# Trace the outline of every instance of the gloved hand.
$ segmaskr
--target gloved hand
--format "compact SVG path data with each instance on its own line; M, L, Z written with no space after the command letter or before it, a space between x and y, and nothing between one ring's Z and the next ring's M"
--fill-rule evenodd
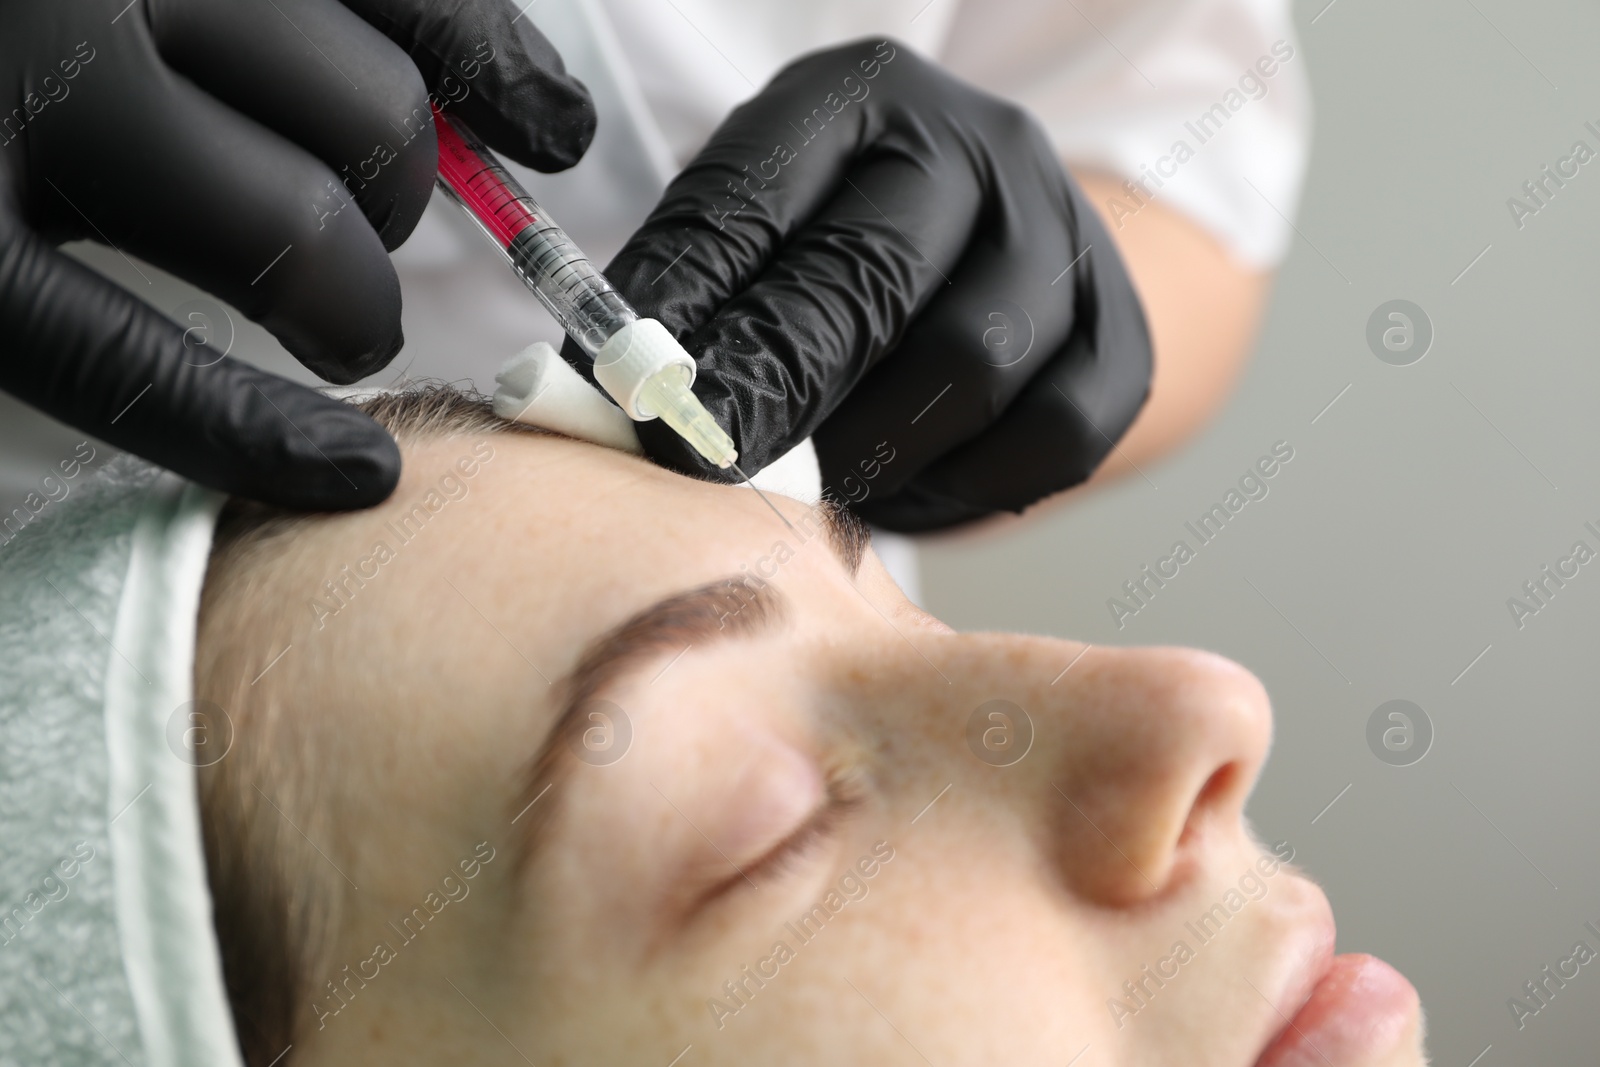
M826 487L870 521L896 530L928 530L1026 506L1088 477L1127 428L1145 400L1153 364L1142 309L1109 235L1036 124L1021 108L974 89L894 42L868 41L821 52L796 61L725 121L605 272L642 314L659 318L698 359L697 394L741 449L741 466L751 472L814 433ZM658 420L637 426L647 451L668 467L717 476Z
M399 477L399 451L381 427L349 406L201 347L176 323L54 248L70 238L96 239L205 288L271 330L300 361L332 382L348 383L382 368L402 346L400 285L386 253L408 237L428 201L437 162L429 92L458 112L500 153L545 171L570 167L589 145L596 116L589 95L527 18L503 0L74 0L70 3L0 0L0 321L0 388L79 429L215 488L283 506L325 510L372 505L388 496Z

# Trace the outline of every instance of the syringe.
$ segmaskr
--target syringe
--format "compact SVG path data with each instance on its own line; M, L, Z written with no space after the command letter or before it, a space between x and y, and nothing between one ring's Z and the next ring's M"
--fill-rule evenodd
M708 461L723 469L734 465L737 455L732 439L723 431L690 390L697 370L693 359L657 319L643 319L466 126L433 105L439 151L437 185L467 212L504 256L515 273L594 362L595 378L634 421L646 421L659 416Z

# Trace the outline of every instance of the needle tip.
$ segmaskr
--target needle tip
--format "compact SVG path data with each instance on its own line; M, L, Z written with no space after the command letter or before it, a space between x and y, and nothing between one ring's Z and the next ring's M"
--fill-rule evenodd
M791 531L795 530L793 525L759 487L755 486L748 475L735 463L730 463L730 465L749 487L755 491L773 512Z

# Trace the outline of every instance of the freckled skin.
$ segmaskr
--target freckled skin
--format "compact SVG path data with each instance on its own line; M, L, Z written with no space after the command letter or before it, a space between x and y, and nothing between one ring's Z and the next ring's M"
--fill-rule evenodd
M519 875L513 859L519 778L557 711L552 688L588 643L661 597L737 573L789 534L750 491L694 482L629 457L570 442L500 435L465 499L453 502L322 632L306 632L272 678L313 740L341 761L318 785L338 841L328 846L355 884L325 955L333 970L369 955L372 943L481 840L496 847L465 900L450 905L335 1018L302 1020L296 1064L512 1063L665 1065L692 1043L686 1064L1062 1064L1092 1043L1099 1064L1249 1067L1306 997L1332 946L1325 899L1286 865L1140 1010L1119 1022L1108 1006L1250 870L1262 852L1242 823L1242 806L1269 746L1271 715L1262 686L1242 667L1198 650L1093 648L1063 676L1082 644L1030 636L955 633L906 602L870 552L853 580L819 539L800 546L771 581L787 603L782 629L658 659L604 693L631 718L632 747L610 766L577 765L543 801L544 847ZM848 772L858 801L827 835L779 863L768 855L796 826L762 826L754 811L789 813L782 796L749 799L750 763L773 745L800 753L824 775ZM456 439L408 447L403 481L389 505L324 522L270 588L314 589L328 564L364 554L382 523L409 504L474 442ZM992 698L1022 705L1036 731L1030 751L1012 767L992 767L968 748L968 718ZM1385 1048L1352 1048L1333 1067L1422 1064L1415 1002L1400 1006ZM809 941L790 931L875 847L894 851ZM794 954L740 1002L726 992L782 940ZM275 610L263 596L229 608L248 616ZM804 506L777 501L796 520Z

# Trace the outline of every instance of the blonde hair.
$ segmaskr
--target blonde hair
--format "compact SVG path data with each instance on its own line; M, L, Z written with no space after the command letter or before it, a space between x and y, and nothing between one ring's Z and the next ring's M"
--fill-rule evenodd
M328 755L320 743L319 725L337 709L304 702L319 700L286 683L298 668L266 663L293 639L289 612L270 609L284 599L282 563L330 517L290 511L236 498L226 503L218 519L200 606L195 659L195 699L220 706L233 728L232 747L219 763L199 770L202 822L216 933L241 1050L248 1067L285 1066L292 1057L283 1057L312 1000L314 976L323 972L339 931L345 888L343 876L321 849L338 854L343 831L327 806ZM446 438L501 433L545 434L540 430L496 417L486 397L442 383L424 381L401 392L381 394L356 403L404 445Z

